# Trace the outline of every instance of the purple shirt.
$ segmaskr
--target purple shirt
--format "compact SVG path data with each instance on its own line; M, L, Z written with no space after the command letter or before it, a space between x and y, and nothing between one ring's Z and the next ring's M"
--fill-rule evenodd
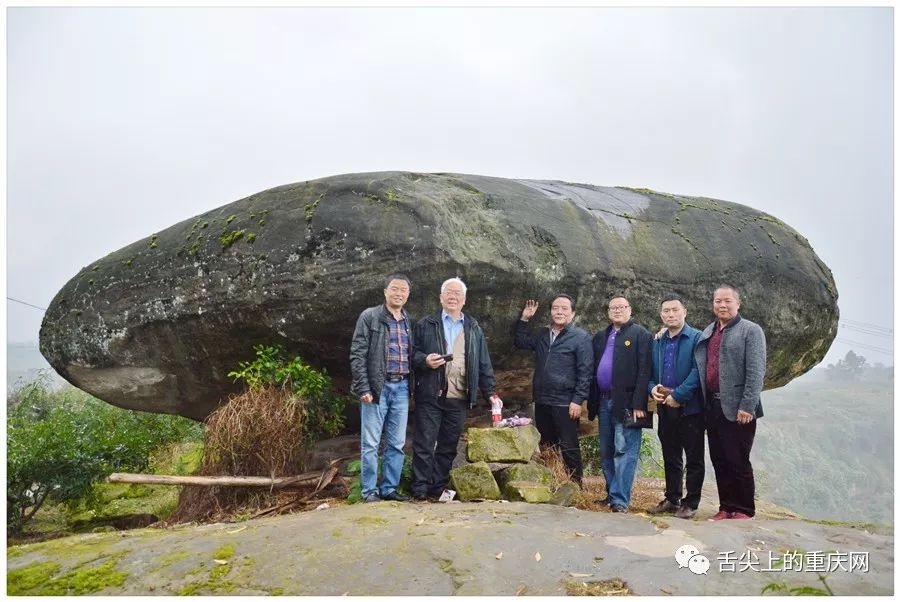
M660 384L668 388L675 388L681 383L677 380L676 363L676 356L678 345L678 338L669 338L668 331L665 335L665 346L663 352L663 364Z
M612 380L614 347L616 336L618 333L615 329L611 329L607 338L606 345L599 361L596 375L596 379L600 392L608 392L612 390Z

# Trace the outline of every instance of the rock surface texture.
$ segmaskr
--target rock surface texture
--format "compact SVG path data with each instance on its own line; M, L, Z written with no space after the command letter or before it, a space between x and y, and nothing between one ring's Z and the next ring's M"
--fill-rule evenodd
M615 293L629 296L636 321L652 328L657 324L659 296L672 290L687 299L690 323L700 327L711 321L711 295L717 283L728 281L742 288L742 314L764 326L768 344L767 388L783 385L821 361L835 335L838 320L837 293L831 274L801 234L772 216L731 202L634 189L468 175L383 172L343 175L277 187L218 208L133 243L83 268L52 300L40 332L41 351L53 367L70 382L104 400L122 407L203 418L236 386L226 374L251 357L254 343L281 343L315 365L327 368L340 388L349 382L348 345L360 310L382 301L382 277L393 271L404 271L414 281L408 308L415 318L438 309L439 284L451 275L463 278L469 286L466 308L484 327L502 396L528 399L533 357L512 347L512 325L527 297L542 301L534 324L547 320L550 295L563 290L578 297L579 325L594 333L606 321L606 300Z
M569 587L621 578L633 594L646 596L759 595L768 584L785 580L791 587L823 587L814 572L741 570L734 557L780 558L788 550L869 553L868 571L850 570L847 563L825 576L835 595L890 595L894 593L894 532L873 532L857 528L758 517L753 521L705 522L715 509L705 509L700 521L635 514L622 515L537 504L488 502L478 503L417 504L380 502L372 504L343 505L323 510L248 521L236 525L226 523L87 535L7 548L7 581L10 595L39 595L48 584L64 581L82 588L69 592L99 595L295 595L339 596L520 595L565 596ZM713 563L707 575L696 575L678 565L673 554L683 545L692 545ZM733 552L731 571L720 572L719 553ZM78 581L68 576L100 571L107 577ZM225 566L215 562L225 548L233 551Z

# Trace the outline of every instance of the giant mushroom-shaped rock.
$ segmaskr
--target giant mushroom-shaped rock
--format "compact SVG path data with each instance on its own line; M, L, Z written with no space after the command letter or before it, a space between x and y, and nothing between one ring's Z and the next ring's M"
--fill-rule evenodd
M101 258L72 278L52 300L40 332L41 351L53 367L72 384L120 407L203 418L236 386L226 374L251 357L255 343L280 343L317 366L326 367L340 387L349 382L348 345L359 311L382 301L382 276L394 271L406 272L414 282L408 308L415 318L438 309L439 283L451 276L461 276L469 285L466 309L484 326L502 395L527 399L533 358L512 347L512 325L527 297L543 301L534 322L546 320L550 296L560 290L577 296L579 325L593 332L606 322L605 304L612 294L625 294L633 304L635 321L653 328L661 295L672 290L687 299L690 323L702 327L711 320L710 299L716 284L727 280L742 289L742 314L762 324L768 343L767 387L781 386L822 360L835 334L838 316L836 289L830 272L800 234L776 218L744 206L714 199L680 196L643 189L614 188L552 181L517 180L470 175L387 172L342 175L273 188L186 220Z

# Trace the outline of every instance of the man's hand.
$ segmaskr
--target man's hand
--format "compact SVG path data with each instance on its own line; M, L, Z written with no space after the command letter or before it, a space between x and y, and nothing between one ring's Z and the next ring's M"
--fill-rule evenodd
M581 404L578 404L573 402L569 404L569 415L570 419L575 420L579 420L582 412L582 408Z
M738 410L737 415L737 422L740 424L747 424L751 422L754 418L753 414L747 412L742 410Z
M651 393L651 397L658 403L665 403L664 400L665 399L660 390L661 385L657 384L652 388Z
M446 362L441 356L441 355L436 353L432 353L425 357L426 364L429 368L436 369L444 365Z
M668 395L663 402L664 405L674 408L678 408L682 405L674 399L671 395Z
M361 403L368 404L372 404L374 399L372 394L370 393L366 393L362 395L359 397Z
M632 411L635 419L641 419L645 417L645 411L636 409Z
M526 322L532 318L536 312L538 308L539 304L536 300L527 300L524 308L521 315L521 319Z

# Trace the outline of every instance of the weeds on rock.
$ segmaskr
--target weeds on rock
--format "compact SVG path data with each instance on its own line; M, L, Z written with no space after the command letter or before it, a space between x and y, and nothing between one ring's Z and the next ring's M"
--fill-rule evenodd
M331 380L324 371L315 370L298 357L288 360L281 346L255 346L256 360L241 363L239 370L228 374L248 386L244 392L232 396L208 417L201 475L265 476L276 477L297 475L303 471L305 454L308 446L322 438L333 436L341 430L347 398L331 394ZM240 511L249 512L275 504L278 496L275 491L254 487L189 487L183 489L178 508L171 519L178 522L206 519Z

